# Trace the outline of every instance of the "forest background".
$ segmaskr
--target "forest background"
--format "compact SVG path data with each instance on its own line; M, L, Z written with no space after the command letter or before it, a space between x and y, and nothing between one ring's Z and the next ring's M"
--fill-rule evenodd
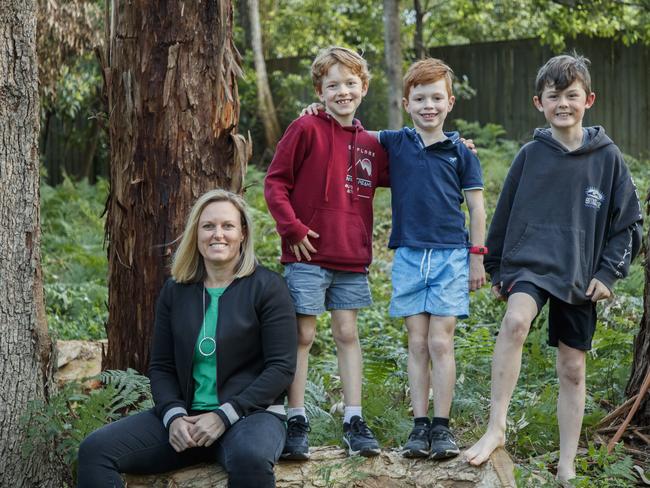
M308 66L319 48L340 43L363 52L373 70L370 93L357 114L370 130L395 125L400 115L388 107L395 106L395 58L400 71L431 50L444 59L445 46L482 43L530 39L550 52L564 52L577 44L577 36L610 39L624 49L646 49L650 34L650 2L556 0L379 2L373 1L234 1L234 41L242 55L243 76L238 80L240 105L239 133L251 132L254 154L246 178L246 197L254 210L259 261L279 272L279 240L262 195L262 178L278 136L303 106L314 100ZM103 339L108 318L107 264L104 233L110 154L102 75L93 47L102 44L106 19L103 1L40 2L38 39L41 103L41 191L43 275L49 333L60 339ZM599 306L599 327L588 360L588 397L577 487L635 486L633 463L648 469L648 461L621 447L609 455L598 441L596 427L607 412L624 401L633 361L633 342L642 321L645 256L640 256L632 266L630 277L616 286L615 298ZM375 304L360 313L359 323L364 359L364 411L384 446L395 447L404 441L410 426L406 371L406 338L402 322L388 318L391 253L385 248L390 227L390 193L380 190L375 201L374 262L369 275ZM518 463L519 486L552 486L558 440L555 412L557 385L554 370L555 351L547 346L544 313L527 341L520 381L513 400L508 428L508 450ZM79 384L66 385L46 404L34 405L30 428L34 434L24 449L33 451L53 440L60 446L56 453L72 483L76 448L82 437L102 423L149 404L145 378L132 374L107 373L102 377L107 387L89 391ZM456 339L458 374L452 420L463 445L468 446L482 433L488 413L490 359L504 306L492 300L487 287L473 294L470 318L459 323ZM341 437L338 415L342 395L327 316L320 317L308 388L308 408L313 421L312 444L338 444ZM506 131L489 112L478 121L455 119L452 125L477 143L486 182L486 206L490 218L509 164L522 141L521 135ZM259 26L273 109L259 97L261 72L255 65L255 33L250 17L259 14ZM650 170L647 149L626 157L643 199L650 188ZM461 106L491 95L475 91L478 81L460 74L456 91ZM274 112L280 132L269 129L268 112ZM647 113L648 105L617 107L624 112L638 110ZM533 80L520 80L531 95ZM389 39L391 21L399 34ZM398 39L398 55L390 44Z

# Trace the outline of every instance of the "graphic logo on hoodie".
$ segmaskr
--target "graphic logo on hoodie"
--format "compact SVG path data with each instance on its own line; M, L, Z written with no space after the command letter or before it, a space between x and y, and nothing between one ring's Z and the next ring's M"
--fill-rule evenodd
M366 175L368 179L370 179L372 175L372 164L370 160L366 158L362 158L358 163L359 164Z
M605 195L598 189L594 187L587 187L585 191L585 201L584 203L586 207L591 208L598 210L601 208L602 203L605 199Z
M362 157L356 160L355 165L357 169L356 182L359 189L365 188L366 189L372 189L372 160L366 157ZM352 174L352 165L348 169L348 173L346 177L346 189L347 193L353 193L352 182L353 178ZM371 198L371 196L364 194L364 191L360 191L358 196L365 198ZM362 150L357 152L364 152ZM372 156L374 156L373 152Z

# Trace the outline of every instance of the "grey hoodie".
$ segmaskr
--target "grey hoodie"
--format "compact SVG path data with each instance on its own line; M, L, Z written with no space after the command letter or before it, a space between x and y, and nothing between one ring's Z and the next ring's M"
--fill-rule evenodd
M636 189L620 151L601 127L586 128L585 141L581 147L570 152L552 137L550 129L535 129L533 141L523 146L515 158L506 179L489 229L487 241L489 253L485 260L485 269L491 276L493 284L501 283L504 291L508 291L515 282L528 280L565 302L579 304L587 302L586 289L594 276L611 290L616 280L626 276L632 259L639 251L642 234L642 212Z

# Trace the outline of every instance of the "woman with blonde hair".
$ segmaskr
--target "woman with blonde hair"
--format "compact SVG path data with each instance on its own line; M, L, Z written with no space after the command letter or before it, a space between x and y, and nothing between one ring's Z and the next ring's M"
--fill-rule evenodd
M92 433L79 447L78 487L105 487L124 486L119 473L155 473L176 469L201 462L219 462L229 474L229 487L275 487L273 468L282 451L285 434L284 396L294 374L297 344L295 314L286 285L280 276L258 264L254 254L252 221L242 197L223 190L212 190L200 197L191 210L171 268L172 276L165 284L158 298L149 372L155 408L107 425Z

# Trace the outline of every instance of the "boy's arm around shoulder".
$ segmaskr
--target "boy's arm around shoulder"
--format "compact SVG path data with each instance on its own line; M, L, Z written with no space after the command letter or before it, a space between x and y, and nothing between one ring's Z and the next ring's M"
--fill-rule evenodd
M296 175L308 152L305 126L309 123L304 120L310 117L302 117L292 122L285 132L282 138L277 144L275 154L266 175L264 185L264 195L270 212L276 222L278 233L292 244L301 241L307 234L309 230L307 226L298 219L290 201L290 195L294 187Z
M488 254L485 258L484 262L485 270L490 274L492 285L499 285L501 281L500 274L500 268L505 237L512 207L518 187L526 157L525 152L521 149L513 161L505 180L499 196L496 208L489 227L486 244L488 248Z
M388 148L382 142L381 134L386 131L366 131L372 138L378 140L378 148L377 161L379 170L378 175L377 186L382 187L390 187L390 170Z
M609 207L610 219L609 231L594 278L601 282L611 290L617 280L627 276L631 262L638 253L640 249L642 238L643 215L637 191L629 171L621 157L620 164L620 171L611 196L611 202Z

